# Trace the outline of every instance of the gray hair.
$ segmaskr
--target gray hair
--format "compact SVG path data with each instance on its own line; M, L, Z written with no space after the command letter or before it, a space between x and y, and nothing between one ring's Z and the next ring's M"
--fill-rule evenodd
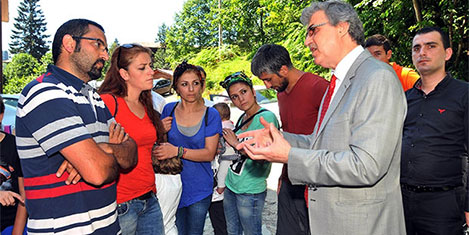
M364 34L363 25L358 16L352 5L341 1L335 0L330 0L325 2L312 2L310 7L306 7L303 11L300 19L303 25L308 26L310 20L313 14L321 10L325 12L325 14L328 18L331 25L336 26L340 22L346 22L350 24L348 32L351 37L357 44L362 45L364 44Z
M282 46L274 44L266 44L259 48L252 60L251 65L251 71L255 76L260 77L262 73L274 74L278 74L278 73L283 65L287 66L290 70L293 66L288 51Z

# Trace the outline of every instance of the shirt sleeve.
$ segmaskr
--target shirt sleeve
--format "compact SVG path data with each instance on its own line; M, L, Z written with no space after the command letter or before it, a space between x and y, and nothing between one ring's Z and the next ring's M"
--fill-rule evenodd
M208 110L207 127L205 131L205 137L209 137L214 135L217 134L222 134L222 123L221 118L218 112L215 108L209 107Z
M161 114L161 119L165 118L166 117L170 116L172 110L177 103L178 102L172 102L170 103L169 103L165 105Z
M17 112L17 123L18 129L17 135L23 137L33 136L48 156L50 156L68 146L78 142L92 137L85 125L78 109L92 109L85 97L75 96L67 93L53 84L47 83L41 83L34 86L35 92L31 92L25 97L19 100Z

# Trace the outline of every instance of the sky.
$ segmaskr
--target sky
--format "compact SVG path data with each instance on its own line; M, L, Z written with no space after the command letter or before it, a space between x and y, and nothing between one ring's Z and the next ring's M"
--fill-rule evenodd
M120 44L138 42L154 42L157 36L158 31L158 27L164 23L169 26L174 23L174 18L176 13L181 11L185 0L80 0L40 0L39 4L47 23L47 29L46 34L51 35L47 40L52 41L56 30L65 22L70 19L79 18L84 18L95 21L103 26L105 30L105 34L109 45L117 38ZM13 24L18 14L18 7L21 0L9 0L9 22L2 22L2 50L7 50L10 39L11 31L14 27Z

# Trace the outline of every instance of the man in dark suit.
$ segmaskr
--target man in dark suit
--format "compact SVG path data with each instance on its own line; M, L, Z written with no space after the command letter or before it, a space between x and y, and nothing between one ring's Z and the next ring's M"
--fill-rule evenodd
M313 2L311 6L304 9L301 18L302 23L307 26L305 45L310 48L316 64L332 69L332 78L321 105L319 117L313 135L300 135L280 132L274 127L264 121L264 129L241 134L238 138L253 137L236 147L244 149L252 159L264 159L269 161L288 163L289 178L293 184L309 184L308 196L310 229L312 234L405 234L401 193L399 182L402 128L406 112L406 104L404 94L396 74L389 65L375 59L362 46L364 39L362 23L351 5L340 1L329 1L325 2Z

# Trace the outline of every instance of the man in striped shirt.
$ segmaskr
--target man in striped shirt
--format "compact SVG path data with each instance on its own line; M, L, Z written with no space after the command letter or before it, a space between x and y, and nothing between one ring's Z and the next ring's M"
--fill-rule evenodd
M27 85L23 90L19 100L17 112L17 147L23 169L26 195L26 205L29 215L28 234L119 234L120 230L117 219L116 204L116 180L119 168L130 168L136 164L137 154L135 142L126 136L123 130L114 120L98 94L86 82L99 78L105 61L109 58L104 30L99 24L85 19L75 19L64 23L56 32L52 46L54 65L49 65L47 72Z

